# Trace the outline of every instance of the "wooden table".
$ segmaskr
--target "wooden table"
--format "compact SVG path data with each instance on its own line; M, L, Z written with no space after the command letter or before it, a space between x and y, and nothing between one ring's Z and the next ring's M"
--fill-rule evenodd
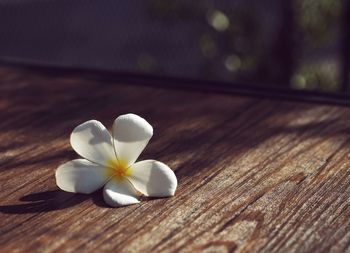
M9 67L1 67L0 75L0 252L287 252L350 252L350 108L345 106L315 104L253 97L126 84L120 81L104 81L73 75L55 75ZM101 191L88 195L71 194L59 190L55 183L54 173L58 165L78 157L70 147L69 134L75 126L89 119L98 119L110 128L115 117L130 112L143 116L154 126L155 134L141 158L153 158L167 163L176 173L179 183L175 197L159 199L144 199L140 204L119 208L109 208L103 203Z

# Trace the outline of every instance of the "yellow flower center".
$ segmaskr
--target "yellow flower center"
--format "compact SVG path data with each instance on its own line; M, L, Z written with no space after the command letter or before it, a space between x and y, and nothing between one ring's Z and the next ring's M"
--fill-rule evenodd
M107 170L107 176L111 178L119 180L123 180L125 177L130 176L132 172L130 167L127 166L127 163L120 161L116 159L112 159L114 160L110 160L107 164L108 169Z

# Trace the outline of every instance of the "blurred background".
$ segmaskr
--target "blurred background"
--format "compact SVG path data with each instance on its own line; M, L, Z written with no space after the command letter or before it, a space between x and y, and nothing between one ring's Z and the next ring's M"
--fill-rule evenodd
M261 87L281 87L293 89L319 90L329 92L345 92L349 90L350 50L350 1L346 0L234 0L200 1L178 0L169 1L161 0L136 1L132 0L0 0L0 61L7 62L104 70L127 73L140 73L161 76L228 82Z

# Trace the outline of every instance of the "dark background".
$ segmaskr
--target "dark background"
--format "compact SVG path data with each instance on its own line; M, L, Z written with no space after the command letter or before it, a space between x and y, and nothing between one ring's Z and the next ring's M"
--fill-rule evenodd
M221 81L257 86L344 92L349 88L349 26L349 1L315 0L267 0L175 1L153 0L144 1L86 0L0 0L0 61L5 62L18 62L28 64L106 70L115 72L142 73L163 76Z

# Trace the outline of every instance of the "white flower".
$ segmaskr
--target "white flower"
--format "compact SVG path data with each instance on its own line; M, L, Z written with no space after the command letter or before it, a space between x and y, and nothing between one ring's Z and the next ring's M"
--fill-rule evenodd
M166 164L153 160L147 160L135 162L140 154L148 143L153 134L153 128L146 120L134 114L120 115L114 122L113 127L113 138L101 122L94 120L88 121L76 127L71 134L70 141L71 145L76 152L86 159L78 159L70 161L58 167L56 171L56 182L59 188L69 192L89 194L104 186L103 191L103 195L105 202L111 206L119 206L139 203L138 197L140 192L146 196L157 197L162 197L173 196L177 187L177 179L173 171Z

